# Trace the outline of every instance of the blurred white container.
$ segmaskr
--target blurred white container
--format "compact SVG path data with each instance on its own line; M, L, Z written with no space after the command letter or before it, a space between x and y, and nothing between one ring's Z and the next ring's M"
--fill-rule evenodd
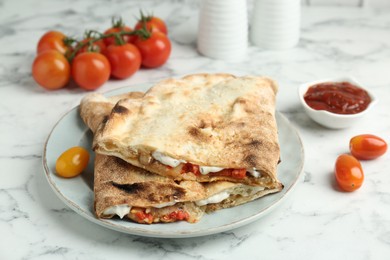
M254 5L250 33L250 40L254 45L268 49L286 49L294 47L299 41L300 35L301 0L254 0Z
M248 28L247 5L246 0L202 0L200 9L197 45L198 51L203 55L212 58L230 61L238 61L245 58L248 46Z

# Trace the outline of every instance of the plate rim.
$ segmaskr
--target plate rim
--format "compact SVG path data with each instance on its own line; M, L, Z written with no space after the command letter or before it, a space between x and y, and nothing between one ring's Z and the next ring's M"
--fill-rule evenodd
M278 115L294 132L299 144L300 156L302 159L297 167L299 170L291 184L277 200L268 205L260 211L245 218L219 226L210 228L191 231L173 231L168 234L153 230L145 230L141 227L149 226L136 223L133 224L140 225L140 228L128 227L123 226L113 223L112 219L99 219L95 217L95 213L91 212L92 216L86 214L85 210L61 193L61 192L54 180L49 176L56 173L49 169L47 161L47 152L48 144L51 139L52 135L60 123L75 110L79 109L80 105L77 105L66 112L59 118L52 128L45 142L42 157L42 163L46 178L51 188L60 200L78 214L90 221L94 223L109 229L128 234L147 237L164 238L185 238L205 236L232 230L243 226L253 222L259 219L269 213L282 202L291 191L296 187L298 180L302 174L304 165L305 157L303 142L295 126L292 125L288 118L278 111L275 111L275 115ZM139 91L136 89L152 85L154 83L144 83L135 86L133 85L126 86L101 93L105 96L109 96L124 93L130 88L130 89L134 88L134 91Z

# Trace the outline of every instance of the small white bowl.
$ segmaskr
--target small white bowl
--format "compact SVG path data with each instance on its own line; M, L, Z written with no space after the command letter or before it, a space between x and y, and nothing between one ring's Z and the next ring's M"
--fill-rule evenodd
M301 103L304 109L308 116L316 122L328 128L335 129L340 129L349 127L353 125L362 117L368 113L377 102L377 100L373 94L367 89L362 86L358 81L351 77L342 77L338 78L334 78L319 80L302 84L298 89L299 97ZM310 86L326 82L348 82L366 90L371 99L371 101L367 108L363 111L355 114L338 114L323 110L316 110L310 107L304 100L304 96Z

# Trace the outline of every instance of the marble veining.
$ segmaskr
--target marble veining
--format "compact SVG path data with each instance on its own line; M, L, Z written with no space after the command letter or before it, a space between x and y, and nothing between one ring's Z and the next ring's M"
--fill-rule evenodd
M344 6L313 6L324 1L303 1L301 37L299 44L293 49L281 51L264 50L250 45L246 59L240 62L225 62L200 56L196 50L196 36L199 2L187 0L153 1L58 1L20 1L2 0L0 4L0 148L0 259L198 259L203 260L228 259L388 259L390 252L390 152L377 160L361 162L367 177L363 187L355 193L339 192L333 177L334 161L339 154L348 152L348 142L352 136L363 133L371 133L381 136L390 143L390 76L390 10L384 1L350 1ZM271 76L279 82L277 109L286 116L298 130L305 148L305 165L302 177L288 198L278 207L258 221L231 231L203 237L180 239L147 238L129 235L110 230L90 222L69 209L53 192L46 181L42 167L42 151L50 130L63 114L75 106L86 93L74 86L57 91L47 91L36 85L31 76L31 66L39 37L47 30L56 29L71 35L81 35L86 28L102 30L109 28L111 16L122 16L129 25L133 25L140 9L151 11L167 21L173 45L173 52L167 64L160 68L151 70L142 69L130 79L119 81L112 80L98 90L103 92L123 87L196 72L228 72L240 75L259 74ZM352 128L341 130L329 130L318 125L308 118L299 104L297 88L301 83L318 79L346 75L355 76L380 99L372 113ZM381 3L380 7L375 7L374 2Z

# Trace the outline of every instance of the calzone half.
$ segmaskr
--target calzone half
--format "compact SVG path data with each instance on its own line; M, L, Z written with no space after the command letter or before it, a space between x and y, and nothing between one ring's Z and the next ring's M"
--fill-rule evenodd
M256 199L268 194L280 191L280 187L271 189L224 181L217 181L209 183L201 183L194 181L175 181L170 178L151 173L143 169L134 166L117 157L99 154L95 154L94 183L94 205L96 216L100 218L110 218L117 215L121 218L125 217L139 223L151 223L183 221L196 222L203 216L204 212L212 212L219 209L233 207ZM82 101L80 107L80 116L92 131L96 132L102 121L104 122L117 101L123 98L137 99L144 95L139 92L133 92L107 98L100 94L95 93L87 95Z
M281 184L277 178L277 166L279 162L280 152L275 114L275 98L277 91L277 84L269 78L252 76L238 77L228 74L195 74L179 79L167 79L156 84L140 99L123 99L118 102L105 122L95 135L94 142L94 150L99 153L119 157L133 165L140 167L157 174L177 180L194 180L200 182L209 182L222 180L270 188L280 188Z
M206 196L204 188L200 183L188 181L177 183L171 179L151 173L130 164L117 157L109 156L96 153L94 164L94 205L95 213L98 218L111 218L116 215L121 218L125 217L139 223L148 224L162 222L173 222L182 220L190 222L196 222L204 215L204 209L196 205L193 201L202 201ZM124 98L137 99L143 96L143 92L132 92L107 98L101 94L93 93L88 95L82 99L80 106L80 116L88 127L95 133L99 127L106 119L114 106L120 99Z

